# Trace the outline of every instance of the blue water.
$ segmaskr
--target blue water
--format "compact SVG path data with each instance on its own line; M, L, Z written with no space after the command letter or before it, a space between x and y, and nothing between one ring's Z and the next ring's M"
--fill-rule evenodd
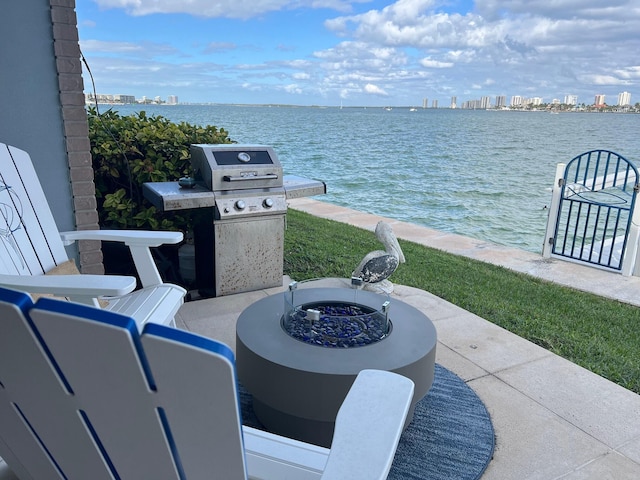
M556 165L588 150L601 148L613 150L640 166L639 137L640 115L569 113L554 115L543 112L510 112L434 109L411 111L406 108L394 108L391 112L380 108L338 108L194 105L149 106L117 106L122 115L144 110L150 115L161 115L173 121L183 121L200 125L211 124L228 131L230 138L240 143L259 143L273 146L283 166L285 174L294 174L326 181L328 192L320 200L452 233L460 234L534 252L541 252Z

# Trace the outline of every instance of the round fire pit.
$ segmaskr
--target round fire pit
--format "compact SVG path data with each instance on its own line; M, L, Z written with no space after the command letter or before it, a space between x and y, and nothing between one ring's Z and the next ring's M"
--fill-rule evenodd
M348 288L348 281L339 279L315 281L301 289L265 297L242 311L237 323L236 361L239 380L252 395L255 414L264 426L272 432L324 446L330 446L337 412L358 373L367 368L391 371L410 377L415 383L414 396L405 426L410 423L415 405L428 391L433 381L437 333L430 320L420 311L401 301L371 292Z

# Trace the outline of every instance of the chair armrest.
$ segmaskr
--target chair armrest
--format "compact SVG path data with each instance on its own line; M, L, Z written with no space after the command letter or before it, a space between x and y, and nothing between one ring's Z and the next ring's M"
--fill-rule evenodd
M48 275L32 276L0 275L0 285L5 287L36 294L51 294L61 297L67 297L76 302L92 305L97 305L94 301L97 297L125 295L136 288L136 277L109 275L84 275Z
M328 461L322 476L322 480L341 479L386 479L388 475L413 397L414 382L406 377L390 372L378 370L363 370L356 379L338 413Z
M243 425L243 434L248 473L249 478L253 480L265 480L293 478L297 480L319 480L325 467L329 453L329 449L300 441Z
M78 230L80 231L63 232L59 233L65 246L79 240L93 240L122 242L129 247L140 281L143 287L159 285L163 282L152 255L149 247L155 247L165 244L176 244L181 242L183 238L182 232L168 231L109 230Z
M179 243L183 240L183 236L182 232L172 231L112 230L79 230L77 231L60 232L61 239L65 245L69 245L78 240L94 240L122 242L128 245L138 246L155 247L165 244L175 244Z
M370 480L387 478L413 397L414 383L410 379L394 373L378 370L363 370L357 377L338 413L331 450L325 448L249 427L243 426L245 450L250 479L269 479L292 478L307 480L341 480L345 479Z

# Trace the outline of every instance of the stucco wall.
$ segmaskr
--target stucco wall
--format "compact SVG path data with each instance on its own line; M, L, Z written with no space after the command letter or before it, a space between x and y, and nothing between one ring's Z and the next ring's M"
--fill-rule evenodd
M83 86L75 7L75 0L31 0L3 2L0 18L0 80L3 101L0 110L0 142L10 144L29 152L60 230L98 228L98 222L86 116L84 108ZM87 273L101 273L102 259L99 242L83 242L78 250L73 249L69 253L77 258L83 271Z

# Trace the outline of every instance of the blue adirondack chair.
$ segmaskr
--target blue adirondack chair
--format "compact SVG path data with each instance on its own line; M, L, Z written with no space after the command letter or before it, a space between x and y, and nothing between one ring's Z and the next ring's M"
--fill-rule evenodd
M338 415L332 447L327 449L242 426L233 353L226 345L204 337L151 322L140 333L133 318L83 305L42 297L35 305L26 293L0 288L0 457L0 479L14 478L42 480L159 479L224 479L264 478L281 479L384 479L388 474L413 394L413 381L394 373L366 369L358 375Z

